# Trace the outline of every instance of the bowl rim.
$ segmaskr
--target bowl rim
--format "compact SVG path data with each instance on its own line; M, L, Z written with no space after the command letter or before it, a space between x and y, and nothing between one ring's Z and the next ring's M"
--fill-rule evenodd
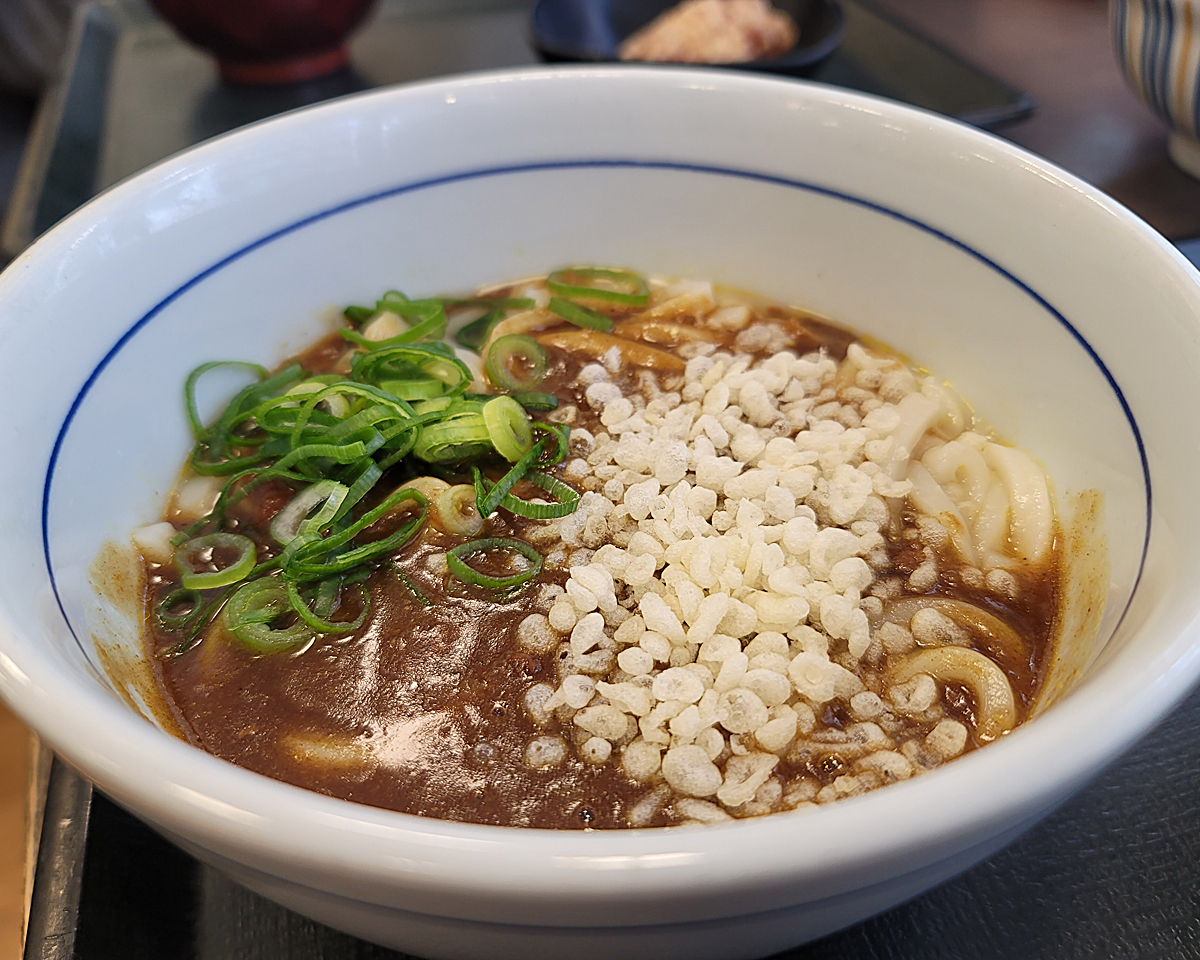
M54 670L50 660L0 635L0 693L69 762L121 802L170 833L213 838L246 859L262 858L303 877L329 877L377 899L419 884L426 889L471 893L480 898L583 900L599 904L665 896L674 899L732 885L765 890L803 877L834 893L856 866L868 862L911 862L915 850L929 856L1004 822L1011 811L1049 805L1083 782L1175 705L1200 674L1200 624L1192 623L1139 669L1074 692L1065 702L997 743L919 778L807 812L786 813L693 831L645 830L587 833L488 826L435 820L348 803L268 779L210 756L157 730L98 688ZM401 103L441 97L450 89L545 81L677 87L698 82L750 97L780 92L841 108L868 109L893 122L906 122L970 145L1003 162L1020 164L1100 207L1157 253L1160 264L1200 300L1200 280L1173 246L1118 203L1064 171L1010 144L946 118L881 99L815 84L709 69L658 70L651 67L558 66L489 71L359 94L249 125L172 157L106 190L39 239L20 262L51 259L75 239L81 226L128 202L181 166L217 158L231 141L247 146L271 138L272 130L311 123L374 100ZM1034 785L1011 775L1052 740L1076 745L1051 776ZM967 780L975 784L969 810L933 810L929 801ZM847 851L844 839L860 833L864 819L880 825L883 834ZM12 269L0 278L0 296L20 280ZM803 856L780 839L802 834ZM909 816L902 831L895 827L901 809ZM81 719L87 742L78 737Z

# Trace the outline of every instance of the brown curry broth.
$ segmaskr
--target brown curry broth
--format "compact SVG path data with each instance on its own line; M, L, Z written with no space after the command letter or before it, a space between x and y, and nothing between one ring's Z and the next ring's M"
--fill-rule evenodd
M557 683L553 653L534 657L515 642L516 625L533 611L539 584L565 581L565 571L544 569L538 580L514 600L503 604L449 576L432 573L425 560L460 541L428 527L394 559L432 602L425 607L386 566L367 580L373 607L365 627L350 635L321 637L304 652L255 657L217 628L194 650L175 658L153 660L160 684L193 743L220 757L270 777L348 800L419 815L478 823L549 828L616 828L628 826L627 812L651 787L625 777L618 761L596 766L569 754L557 769L531 769L524 761L525 747L534 736L557 733L574 742L570 723L537 728L522 708L523 693L532 682ZM965 587L950 568L930 593L961 598L989 609L1029 640L1028 657L998 658L1015 689L1021 721L1028 715L1048 664L1059 582L1052 568L1019 576L1021 601L1009 604ZM854 335L820 320L773 307L757 311L760 318L779 321L793 336L798 353L822 347L840 361ZM552 348L545 389L578 408L574 425L599 432L598 417L583 401L575 376L584 361ZM268 521L291 495L285 486L267 484L241 504L233 526L269 551ZM327 765L287 753L282 740L291 735L349 737L365 751L361 762ZM775 772L786 781L804 775L827 783L848 769L832 743L817 761L782 758ZM330 370L343 350L343 340L334 334L297 358L314 374ZM152 565L147 568L146 613L174 586L175 570ZM949 687L944 698L949 712L973 726L973 702L965 689ZM501 513L489 520L482 536L518 536L526 522ZM915 565L907 542L889 542L894 572L903 576ZM838 729L847 723L848 705L836 700L825 709L821 722ZM147 615L151 651L161 652L179 638L158 630ZM661 807L649 825L667 825L675 820L669 804ZM632 370L616 378L628 393L640 389ZM993 658L1000 652L977 646Z

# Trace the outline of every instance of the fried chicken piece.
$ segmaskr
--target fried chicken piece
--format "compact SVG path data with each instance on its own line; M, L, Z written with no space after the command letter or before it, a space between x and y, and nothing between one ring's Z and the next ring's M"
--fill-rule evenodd
M622 43L618 53L622 60L698 63L738 63L779 56L795 45L799 34L796 24L788 14L773 7L768 0L685 0L658 17Z

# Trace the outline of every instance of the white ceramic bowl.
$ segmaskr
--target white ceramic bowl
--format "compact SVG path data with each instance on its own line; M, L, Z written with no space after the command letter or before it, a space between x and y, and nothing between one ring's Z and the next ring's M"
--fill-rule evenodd
M52 230L0 277L1 407L0 695L66 759L115 799L187 849L269 897L339 928L429 957L753 957L818 936L887 908L985 857L1055 806L1149 728L1186 692L1200 671L1196 640L1200 451L1200 282L1165 240L1094 189L1001 141L927 113L817 85L703 71L580 68L481 74L368 94L292 114L205 144L114 188ZM585 261L627 264L652 273L708 277L798 303L882 338L954 383L1001 432L1045 463L1062 503L1086 488L1102 492L1110 568L1100 656L1064 700L999 742L923 777L820 809L706 828L585 834L504 829L415 818L335 800L247 773L171 738L126 708L101 675L94 631L110 659L137 647L127 609L97 597L86 572L104 543L155 517L188 447L179 384L197 361L235 356L271 364L325 329L330 308L397 286L416 296L444 292Z

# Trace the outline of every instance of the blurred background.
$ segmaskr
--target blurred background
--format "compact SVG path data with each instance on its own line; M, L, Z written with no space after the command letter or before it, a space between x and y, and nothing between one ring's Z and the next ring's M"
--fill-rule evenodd
M536 15L531 0L154 0L0 0L0 262L4 262L94 193L193 143L272 114L371 87L460 71L533 63L541 59L608 58L616 37L575 35L581 19L570 9L590 0L542 0ZM1186 171L1193 152L1200 157L1194 126L1195 76L1177 75L1172 87L1186 103L1162 95L1148 107L1126 11L1200 5L1200 0L1112 0L1112 18L1123 29L1114 50L1108 3L1103 0L810 0L796 5L803 64L782 72L887 96L993 130L1098 185L1186 249L1200 232L1200 182ZM1032 937L1046 949L1027 956L1200 956L1196 884L1175 893L1169 909L1135 891L1135 871L1149 869L1171 886L1176 863L1196 863L1196 837L1168 836L1164 846L1162 824L1149 811L1148 796L1180 793L1180 748L1200 710L1195 698L1128 763L1139 764L1135 778L1123 766L1071 804L1084 836L1113 822L1133 825L1111 845L1094 882L1129 883L1119 918L1126 931L1157 911L1159 939L1124 950L1104 937L1101 917L1096 951L1068 949L1043 930ZM48 762L31 735L0 705L0 960L21 957ZM1052 823L1037 834L1052 853L1046 876L1057 874L1059 889L1095 869ZM170 956L152 945L183 941L143 936L128 926L121 933L143 947L89 952L72 939L50 950L39 940L37 957ZM183 872L194 868L103 804L92 816L108 811L110 837L135 838ZM800 948L795 957L877 956L843 937L842 947ZM101 902L109 916L120 917L119 888L90 896L85 882L82 910ZM306 956L383 956L321 946L334 941L309 937ZM954 927L937 890L920 901L945 931ZM1185 787L1200 785L1200 756L1184 756ZM48 823L45 843L63 844L66 830ZM90 839L75 837L76 849L93 851ZM667 5L646 0L646 17ZM264 926L257 943L280 933ZM289 955L264 948L253 956Z

